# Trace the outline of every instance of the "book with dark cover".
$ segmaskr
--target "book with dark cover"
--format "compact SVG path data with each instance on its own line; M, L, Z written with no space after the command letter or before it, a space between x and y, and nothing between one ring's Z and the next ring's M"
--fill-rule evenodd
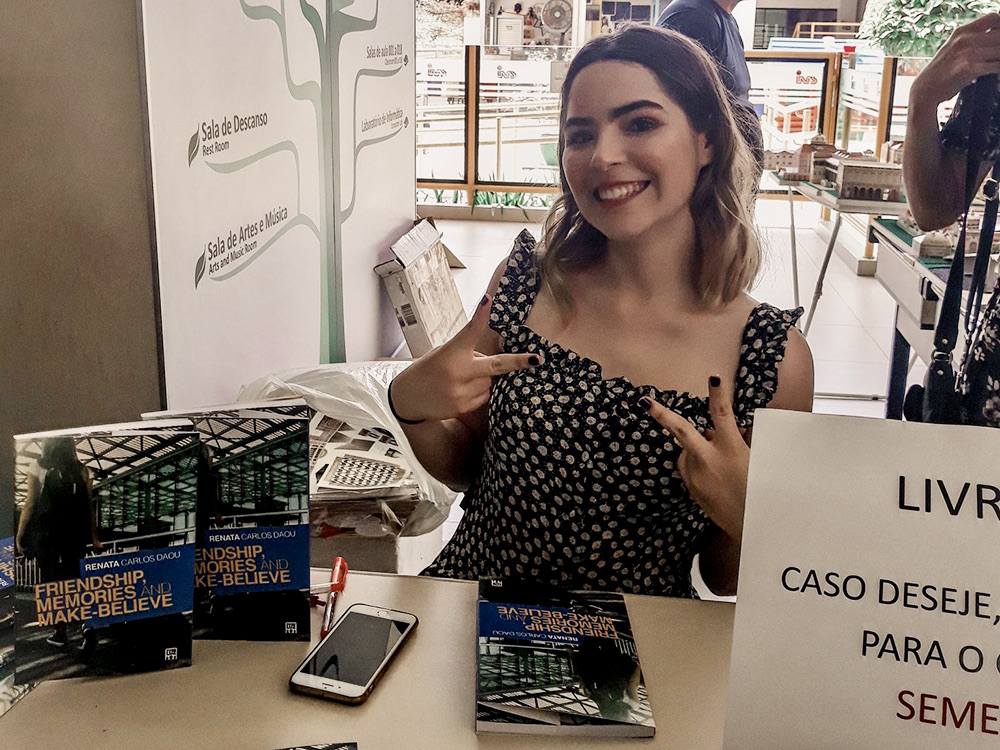
M189 423L177 423L162 431L147 423L131 423L15 436L15 684L70 677L110 675L188 666L191 662L196 468L200 439Z
M144 418L182 417L192 420L202 439L197 478L198 503L195 563L194 638L244 640L310 640L309 564L309 407L299 399L144 414Z
M559 734L591 736L653 737L655 728L624 600L621 594L557 589L524 581L484 578L479 582L476 732Z

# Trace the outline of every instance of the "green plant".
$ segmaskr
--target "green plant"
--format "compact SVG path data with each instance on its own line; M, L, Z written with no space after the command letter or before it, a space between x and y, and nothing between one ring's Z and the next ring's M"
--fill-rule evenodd
M996 0L869 0L858 33L859 37L874 42L887 56L902 57L932 57L948 38L954 29L983 14L996 11L998 4Z
M495 206L499 204L499 194L494 191L480 191L476 190L474 194L473 206Z

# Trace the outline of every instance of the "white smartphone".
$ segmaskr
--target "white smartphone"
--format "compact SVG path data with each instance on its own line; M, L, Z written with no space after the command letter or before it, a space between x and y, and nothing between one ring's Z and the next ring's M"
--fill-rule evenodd
M290 677L289 686L293 691L348 703L360 703L366 700L392 658L418 623L417 617L412 614L364 604L354 604L340 617L326 637L322 639Z

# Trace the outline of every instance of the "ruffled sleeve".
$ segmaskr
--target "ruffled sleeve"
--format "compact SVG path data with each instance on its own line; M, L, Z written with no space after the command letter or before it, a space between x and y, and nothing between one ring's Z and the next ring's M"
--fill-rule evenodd
M805 311L801 307L791 310L783 310L763 302L755 308L750 316L744 333L736 382L735 415L740 426L745 427L752 425L754 410L767 406L776 392L778 380L777 366L784 358L789 331Z
M526 319L536 296L538 277L535 252L536 241L528 230L524 228L515 240L505 271L493 300L490 313L490 327L506 339L510 339L514 337Z

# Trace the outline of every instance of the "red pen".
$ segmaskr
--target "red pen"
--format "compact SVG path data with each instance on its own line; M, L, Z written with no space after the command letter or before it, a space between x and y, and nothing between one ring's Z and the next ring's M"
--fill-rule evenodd
M331 571L330 586L330 592L325 606L320 634L321 638L326 636L332 625L334 608L338 594L344 590L348 568L346 561L339 556L334 559Z

